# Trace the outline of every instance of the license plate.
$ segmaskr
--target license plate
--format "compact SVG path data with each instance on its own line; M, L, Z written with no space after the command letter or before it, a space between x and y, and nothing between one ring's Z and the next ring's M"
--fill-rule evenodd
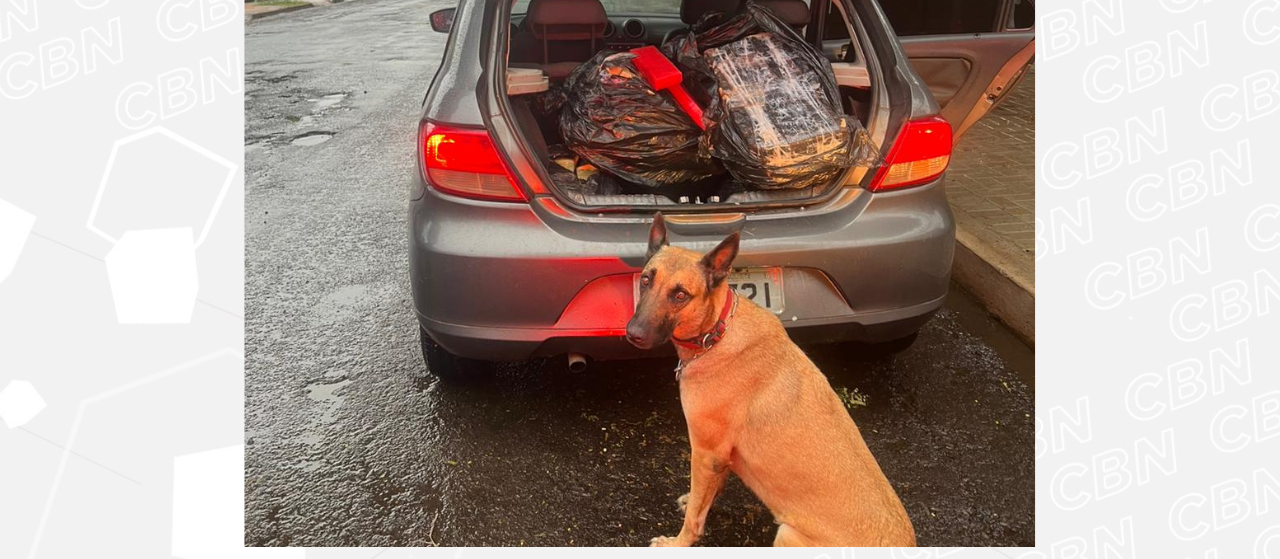
M763 268L747 268L733 271L727 280L731 288L735 290L739 295L776 314L783 312L785 305L781 267L765 267ZM639 277L637 273L633 286L633 301L638 305L639 297Z
M776 314L783 312L785 305L782 277L782 267L768 267L766 268L750 268L734 271L727 280L731 288L735 290L739 295Z

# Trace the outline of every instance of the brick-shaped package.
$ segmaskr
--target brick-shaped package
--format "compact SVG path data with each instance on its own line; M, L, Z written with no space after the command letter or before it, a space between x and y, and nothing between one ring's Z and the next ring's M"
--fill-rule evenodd
M709 127L704 146L730 172L743 189L797 189L826 186L851 167L876 164L880 157L864 128L855 118L843 112L837 81L825 55L807 43L796 32L763 7L749 2L746 11L724 21L705 19L696 25L693 34L665 44L664 49L686 72L686 86L701 87L715 97L708 114Z

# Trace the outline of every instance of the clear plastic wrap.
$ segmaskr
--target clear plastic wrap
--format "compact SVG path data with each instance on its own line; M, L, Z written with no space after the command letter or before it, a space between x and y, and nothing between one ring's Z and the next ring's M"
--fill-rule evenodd
M762 189L797 189L825 185L849 167L878 163L879 154L860 122L843 112L835 76L824 55L797 35L795 31L763 7L749 2L746 11L719 24L707 19L694 27L694 32L664 45L663 50L685 73L685 87L702 92L710 124L701 149L718 159L738 181Z
M601 52L574 71L560 90L563 96L560 117L560 131L567 147L580 156L600 168L630 182L655 188L673 184L704 179L724 171L706 153L700 153L699 142L702 132L674 102L668 94L656 92L644 81L631 63L634 55L626 53ZM553 110L558 103L549 99L543 106Z

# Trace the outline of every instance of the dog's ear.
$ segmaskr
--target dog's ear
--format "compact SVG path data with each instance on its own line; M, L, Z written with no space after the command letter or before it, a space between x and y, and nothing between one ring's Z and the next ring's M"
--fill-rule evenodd
M668 245L667 234L664 217L661 212L656 213L649 233L648 242L648 248L646 256L646 260L650 259L662 248Z
M701 263L707 274L708 289L717 286L730 274L733 261L738 253L740 233L735 231L725 239L716 247L702 258Z

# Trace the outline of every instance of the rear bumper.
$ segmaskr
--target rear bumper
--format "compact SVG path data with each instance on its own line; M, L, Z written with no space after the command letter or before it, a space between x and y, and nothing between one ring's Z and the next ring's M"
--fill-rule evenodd
M493 360L510 360L574 352L600 359L654 356L660 351L640 352L621 338L631 311L630 277L643 265L650 217L638 215L585 216L567 211L546 198L528 205L467 201L427 189L424 196L410 206L410 252L411 284L419 323L432 338L450 352L465 357ZM801 212L748 215L736 267L783 266L787 274L787 308L779 317L797 341L889 341L917 331L942 304L948 289L954 238L954 224L940 182L900 193L875 194L855 190ZM686 234L673 230L671 242L697 250L709 250L729 232L701 227Z
M418 313L419 323L435 341L454 354L479 359L502 361L575 353L580 353L599 360L626 359L675 355L671 344L650 350L640 350L626 341L621 334L602 336L596 331L587 329L479 327L436 322ZM815 318L784 323L791 338L797 342L822 343L854 340L871 342L888 341L904 337L919 330L944 303L944 297L914 307L848 317Z

